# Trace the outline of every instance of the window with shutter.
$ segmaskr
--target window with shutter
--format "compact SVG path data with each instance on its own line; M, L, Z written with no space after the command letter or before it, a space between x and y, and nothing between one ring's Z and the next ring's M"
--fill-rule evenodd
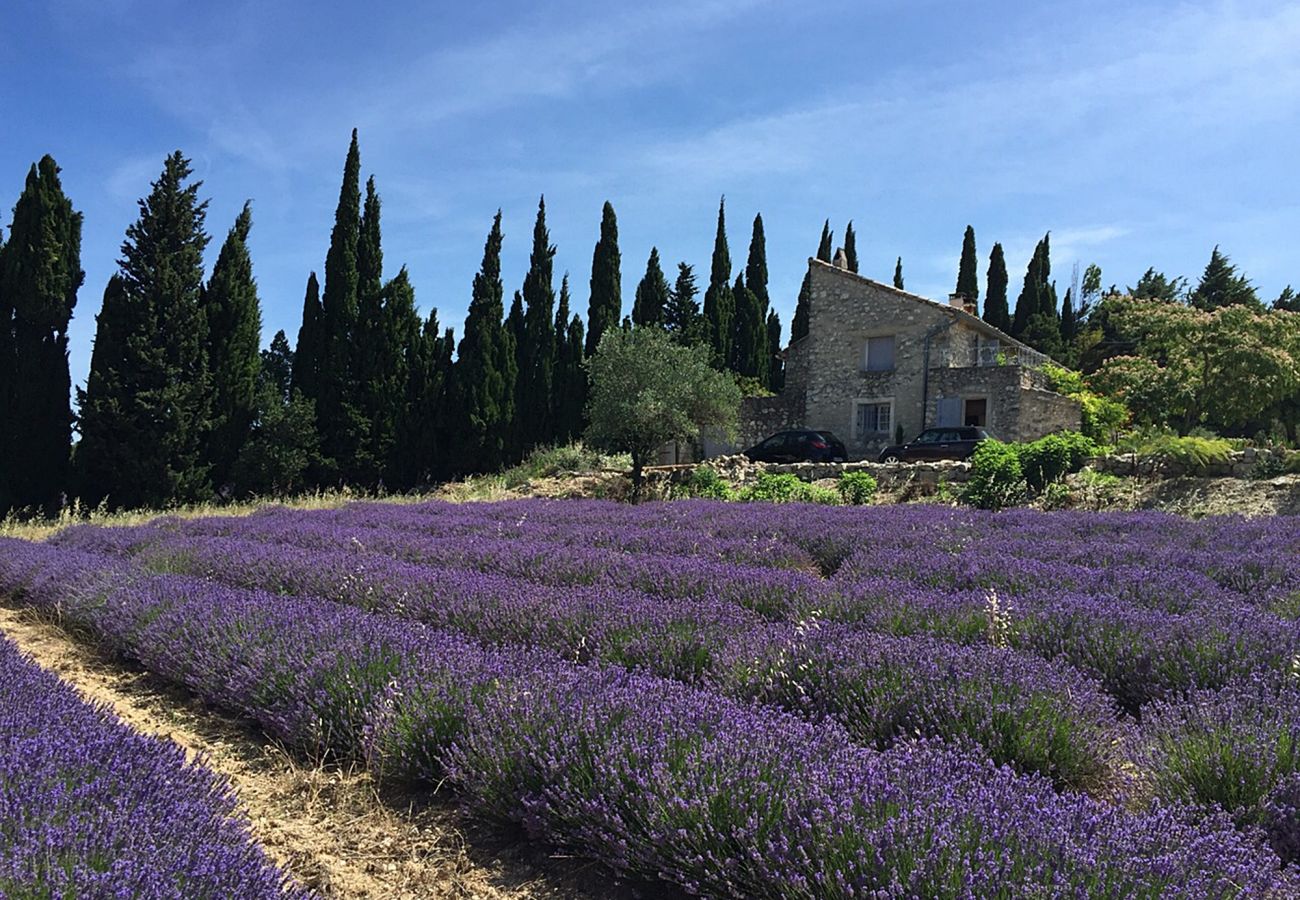
M866 345L864 364L864 370L869 372L890 371L895 368L895 336L890 335L869 338Z

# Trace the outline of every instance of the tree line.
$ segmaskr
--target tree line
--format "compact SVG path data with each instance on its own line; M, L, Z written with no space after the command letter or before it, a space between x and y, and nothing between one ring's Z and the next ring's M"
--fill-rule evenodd
M693 265L679 261L671 284L654 247L624 316L617 217L606 201L593 253L586 316L576 309L567 272L555 289L555 246L550 243L544 197L538 205L528 269L508 308L500 258L504 237L500 210L492 220L459 339L433 309L422 318L407 269L385 277L379 193L373 176L362 182L358 138L353 131L322 275L306 278L301 323L294 343L280 330L262 350L260 301L249 246L253 210L246 203L224 238L210 273L204 273L207 204L182 153L170 154L125 235L116 271L105 285L87 382L71 406L67 331L84 278L80 265L81 215L62 191L57 163L48 155L32 166L0 250L0 434L0 509L55 510L72 498L113 507L159 506L238 495L293 492L342 485L400 490L508 465L540 445L568 442L583 433L589 389L587 364L606 333L616 329L656 329L681 346L699 348L714 368L730 374L747 394L783 388L782 325L769 297L765 234L761 214L754 217L744 267L734 267L727 237L725 197L719 204L713 253L703 294ZM1106 373L1115 392L1164 384L1170 394L1188 383L1169 363L1171 338L1153 339L1142 330L1155 321L1193 340L1197 327L1233 331L1268 315L1253 286L1217 248L1196 288L1151 269L1128 291L1102 290L1100 268L1088 266L1077 298L1070 288L1061 303L1051 276L1050 233L1037 244L1013 310L1002 246L995 244L989 257L981 316L992 325L1086 373ZM1178 409L1176 422L1204 424L1209 411L1241 404L1149 398L1133 403L1136 410ZM1296 408L1290 356L1276 364L1270 404L1250 421ZM966 227L955 289L975 303L980 297L974 229ZM790 329L795 341L809 332L809 281L804 277ZM859 271L856 233L849 221L840 250L849 271ZM1248 312L1194 327L1178 308L1213 317L1225 307ZM1300 310L1300 301L1289 287L1272 305L1277 315ZM815 256L831 263L834 235L826 221ZM1280 347L1270 318L1252 345ZM1156 381L1132 359L1145 358L1166 372ZM1145 301L1171 305L1160 317L1142 313ZM892 283L904 290L901 256Z

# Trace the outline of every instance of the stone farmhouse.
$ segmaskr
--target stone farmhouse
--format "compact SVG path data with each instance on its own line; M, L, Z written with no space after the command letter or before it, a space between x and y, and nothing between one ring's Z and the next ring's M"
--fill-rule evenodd
M927 427L978 425L1002 440L1032 440L1052 432L1081 427L1080 404L1051 390L1039 367L1049 359L977 317L975 304L956 294L946 303L937 302L850 272L838 253L836 265L810 258L809 333L785 349L786 377L784 390L778 397L746 399L741 411L741 439L747 447L775 431L798 426L832 431L844 441L852 458L872 458L901 435L907 441Z

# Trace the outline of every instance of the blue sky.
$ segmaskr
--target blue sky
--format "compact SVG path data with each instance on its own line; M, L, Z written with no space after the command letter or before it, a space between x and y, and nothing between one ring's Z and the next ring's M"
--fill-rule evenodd
M252 251L263 305L265 343L279 327L296 336L306 275L322 269L349 131L360 128L363 172L374 174L382 197L386 275L407 263L421 307L460 329L492 213L504 210L506 292L522 284L538 195L544 192L559 271L571 271L575 306L584 311L601 204L609 198L619 215L625 312L653 243L671 274L677 260L694 262L706 281L718 198L726 194L732 259L742 265L754 212L765 218L773 300L787 327L800 280L827 216L839 241L845 221L854 219L864 274L887 281L901 254L908 288L938 298L952 290L964 226L974 224L983 271L994 240L1006 247L1013 300L1035 240L1051 229L1053 268L1063 295L1072 263L1101 265L1105 284L1132 285L1147 266L1196 278L1217 242L1272 300L1287 282L1300 286L1300 53L1300 7L1293 3L990 3L692 0L664 3L225 2L216 4L122 0L7 0L0 12L0 224L6 224L29 164L48 151L62 165L65 189L85 216L82 260L87 276L71 331L73 383L84 382L100 297L139 199L174 148L189 155L211 201L209 263L245 198L253 201Z

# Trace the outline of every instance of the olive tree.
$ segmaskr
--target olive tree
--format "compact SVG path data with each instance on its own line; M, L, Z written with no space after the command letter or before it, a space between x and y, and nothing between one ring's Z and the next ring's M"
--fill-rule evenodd
M591 446L631 455L634 496L641 495L644 466L667 441L695 439L704 427L733 434L740 400L740 391L733 378L710 367L708 348L679 346L659 328L609 329L602 337L596 351L587 364L590 386L586 440Z

